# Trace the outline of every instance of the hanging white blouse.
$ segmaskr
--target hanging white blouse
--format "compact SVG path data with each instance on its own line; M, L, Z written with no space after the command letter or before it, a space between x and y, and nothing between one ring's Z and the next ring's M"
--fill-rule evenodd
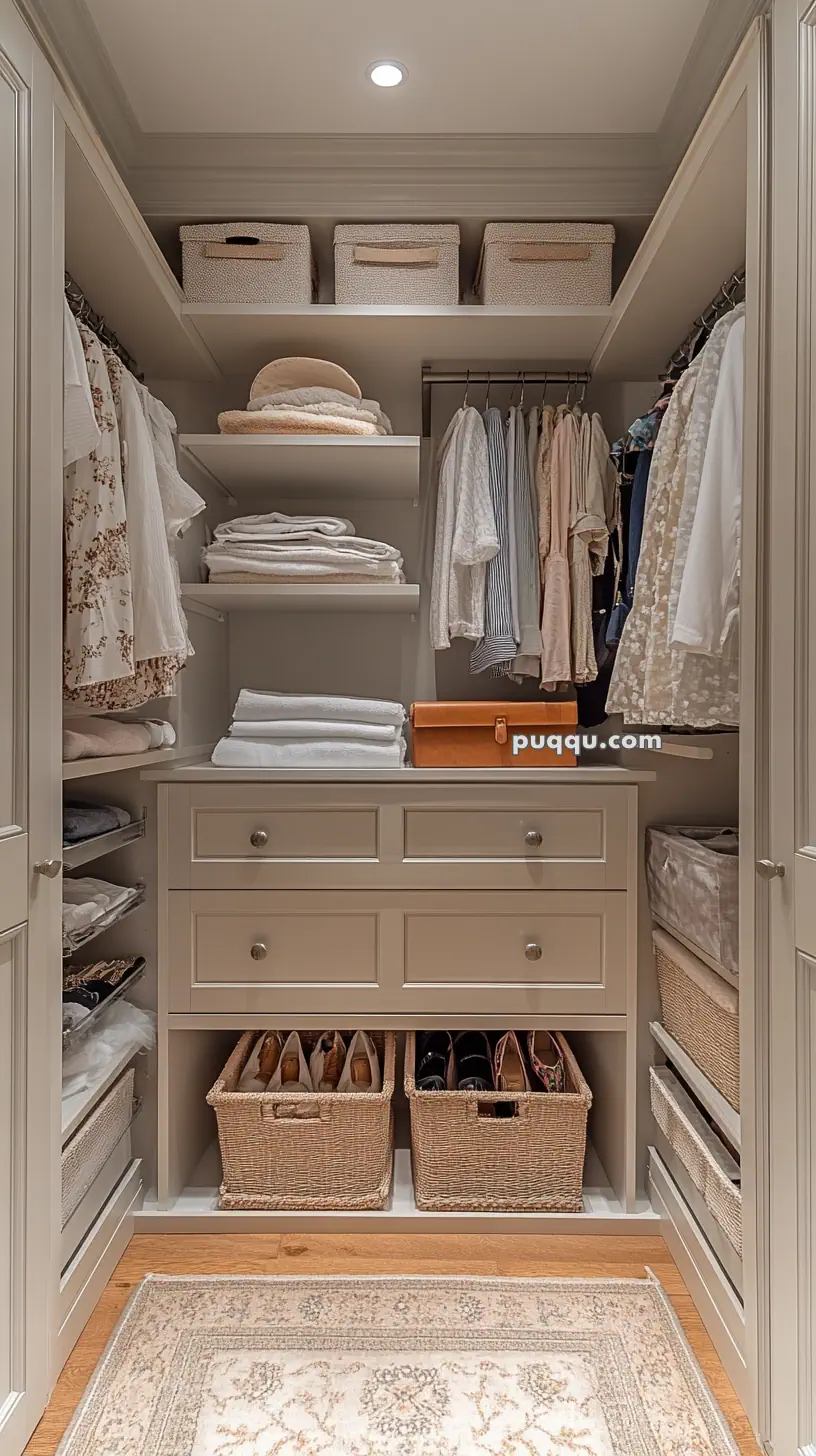
M489 491L487 437L481 416L475 408L459 409L448 427L439 452L439 481L431 608L431 641L436 650L447 648L455 637L478 641L484 636L484 616L486 564L498 551L498 536Z
M677 609L672 640L692 652L720 656L735 625L739 609L739 566L741 523L742 457L745 317L737 318L726 341L712 415L710 432Z
M100 442L101 432L96 417L83 345L77 324L66 299L64 299L64 396L63 419L63 463L66 468L78 460L88 457Z

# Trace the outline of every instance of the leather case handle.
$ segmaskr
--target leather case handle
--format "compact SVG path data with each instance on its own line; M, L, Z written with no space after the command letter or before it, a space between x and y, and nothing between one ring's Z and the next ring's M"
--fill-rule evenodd
M498 717L495 721L494 733L497 744L502 745L506 744L508 736L507 721L505 717Z
M375 247L359 245L354 248L353 260L355 264L379 266L417 267L435 267L439 265L439 247Z
M265 243L248 238L243 238L239 241L229 241L222 243L204 243L204 256L208 258L233 258L256 261L281 261L285 255L285 245L274 243Z
M587 245L536 243L518 243L511 246L508 256L509 261L520 262L588 261L591 256L591 248Z

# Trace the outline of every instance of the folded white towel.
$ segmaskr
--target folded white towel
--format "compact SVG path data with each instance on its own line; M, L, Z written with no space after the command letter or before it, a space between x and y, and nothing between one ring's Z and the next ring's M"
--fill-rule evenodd
M134 720L126 722L98 717L66 718L63 733L63 761L71 761L83 758L134 754L146 751L151 747L151 731L143 724Z
M393 744L322 740L280 741L226 737L215 746L212 763L217 767L270 769L285 768L398 768L404 765L406 744L403 737Z
M278 512L250 515L223 522L214 529L215 540L248 539L262 538L266 540L286 539L294 535L299 538L303 532L318 533L322 537L354 536L355 530L353 524L344 518L326 516L300 515L292 516Z
M400 702L336 695L290 694L241 689L232 715L235 721L308 720L324 720L328 722L343 722L385 724L401 727L406 720L406 710Z
M400 583L403 579L401 557L394 561L376 561L366 557L347 557L341 562L327 562L310 559L304 560L276 561L257 556L245 556L241 554L217 555L205 551L204 557L211 581L227 574L246 573L256 577L283 580L317 581L323 579L335 580L339 577Z
M400 549L385 543L355 536L328 540L316 532L303 532L298 537L273 540L267 540L253 536L234 535L228 539L215 541L204 549L207 560L222 555L240 555L249 559L261 559L271 561L322 561L334 564L342 564L360 559L393 561L401 559Z
M292 720L233 721L230 730L231 736L238 738L281 740L330 740L350 742L368 742L386 744L396 744L402 730L395 725L382 725L347 721L341 722L296 719Z
M357 398L341 391L317 386L311 386L298 389L280 391L250 399L247 411L266 411L271 407L293 406L305 411L326 413L325 407L327 403L344 406L346 411L356 411L366 415L373 415L383 431L389 434L393 433L391 422L381 409L377 401Z

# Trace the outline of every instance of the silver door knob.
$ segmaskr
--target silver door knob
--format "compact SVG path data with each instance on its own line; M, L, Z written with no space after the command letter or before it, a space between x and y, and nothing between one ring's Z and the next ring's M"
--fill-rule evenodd
M536 830L530 830L525 835L525 841L526 845L532 848L537 848L541 846L542 842L542 836L540 832Z
M57 859L47 859L34 864L34 869L36 873L50 879L56 879L62 870L62 861Z
M757 873L765 880L770 880L774 878L783 878L785 875L785 864L767 859L759 859L756 864Z
M253 847L258 848L262 848L266 846L268 842L268 834L266 830L262 829L254 830L250 835L250 842Z
M268 951L267 947L263 942L259 942L252 945L250 952L252 958L256 961L260 961L266 958Z
M541 959L542 955L542 951L541 946L536 943L528 943L525 948L525 957L530 961L537 961Z

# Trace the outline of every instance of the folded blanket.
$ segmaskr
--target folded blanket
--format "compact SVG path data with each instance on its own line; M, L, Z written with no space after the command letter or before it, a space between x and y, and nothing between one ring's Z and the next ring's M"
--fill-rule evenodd
M290 694L241 689L236 703L233 716L235 721L308 720L385 724L401 727L406 720L406 711L402 703L351 696L307 694Z
M261 411L269 408L289 405L301 408L311 407L309 412L336 413L325 409L326 404L345 406L366 415L373 415L386 434L393 433L391 422L381 409L377 401L357 398L342 391L316 386L275 392L250 399L247 407L249 411Z
M404 583L404 575L395 564L389 564L375 573L364 575L359 572L338 572L328 568L309 568L305 571L295 567L265 570L223 571L214 567L210 572L210 582L221 584L260 584L288 583L341 584L372 585L378 582Z
M255 537L245 538L234 536L226 540L217 540L203 549L206 558L239 555L272 563L283 562L315 561L341 565L347 562L360 560L395 561L402 559L399 549L386 543L362 537L352 536L328 540L317 533L304 533L302 538L283 541L268 541Z
M151 737L150 748L170 747L176 743L176 735L175 730L171 724L165 720L144 719L140 720L149 731Z
M223 433L244 434L259 433L342 434L362 436L378 436L387 433L384 429L364 419L325 415L310 415L291 409L286 411L265 412L235 411L222 412L218 417L219 430Z
M270 769L281 768L399 768L404 764L406 744L402 736L395 744L357 743L326 740L276 741L226 737L215 746L212 763L217 767Z
M82 758L132 754L147 751L151 745L151 733L147 727L135 721L125 722L99 717L66 719L63 731L63 761L72 761Z
M91 878L71 879L66 877L63 881L63 941L66 946L71 947L92 928L101 929L110 920L115 920L123 908L140 894L139 887L124 887Z
M249 580L284 581L312 581L329 580L399 582L403 580L400 561L378 562L361 558L335 564L309 561L274 563L233 555L209 558L205 561L211 581L224 580L237 573Z
M63 807L63 841L65 845L77 843L115 830L131 822L131 815L127 810L118 807L81 801L65 800Z
M307 533L307 538L355 536L355 527L347 519L328 516L292 516L278 512L255 514L232 519L217 525L213 533L216 540L227 541L234 539L253 540L258 536L265 541L286 540L293 538L303 539L303 533Z
M285 739L290 741L319 739L352 742L368 742L388 744L396 744L402 730L396 725L376 724L349 721L335 722L321 720L289 719L259 721L251 720L233 721L230 730L230 736L240 738L279 740Z

